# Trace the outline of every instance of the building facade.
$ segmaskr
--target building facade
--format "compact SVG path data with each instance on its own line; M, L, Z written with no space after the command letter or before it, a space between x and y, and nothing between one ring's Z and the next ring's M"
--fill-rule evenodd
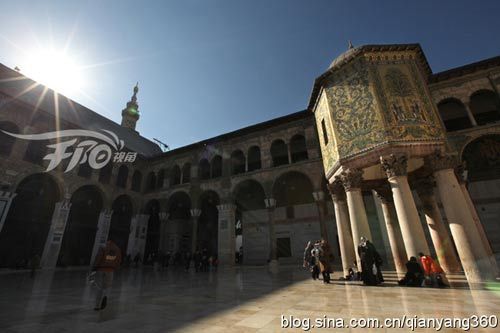
M186 251L205 248L223 263L234 264L236 252L242 251L244 264L261 265L276 257L283 263L300 263L307 240L327 238L345 271L356 258L355 249L361 235L372 240L388 264L401 273L407 257L421 251L437 255L446 271L465 271L469 281L484 281L500 258L500 56L440 73L432 73L419 44L403 45L369 45L350 49L335 59L327 71L316 79L308 109L166 152L135 131L135 124L139 120L138 87L122 112L123 121L121 126L5 67L0 66L0 129L0 182L1 188L0 267L22 266L33 254L39 254L45 267L60 265L88 265L99 246L108 238L115 240L125 253L147 259L152 253ZM44 159L62 139L26 140L26 135L67 130L109 131L124 142L123 155L115 155L110 163L97 170L84 163L73 165L69 156L49 172L50 159ZM67 150L75 155L83 139ZM135 160L123 158L129 152L138 153ZM460 165L465 166L458 174L450 172ZM464 251L466 244L482 244Z

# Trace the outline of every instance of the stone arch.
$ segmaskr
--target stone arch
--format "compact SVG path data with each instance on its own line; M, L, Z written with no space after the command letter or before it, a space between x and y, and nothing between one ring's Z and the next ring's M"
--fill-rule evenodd
M190 183L191 179L191 163L187 162L183 165L182 172L182 184L189 183Z
M167 209L169 214L169 219L173 220L176 219L190 219L190 211L192 203L189 194L183 191L176 191L169 197L167 205Z
M248 172L261 169L262 165L261 164L261 152L259 147L257 146L251 146L248 150Z
M447 98L440 101L437 106L440 116L447 131L453 131L460 130L472 127L472 124L469 117L468 117L466 108L464 104L459 99L453 98Z
M17 195L14 199L7 215L4 226L0 233L0 267L23 267L32 256L37 255L42 256L43 251L50 227L55 204L61 200L62 196L61 186L55 178L46 173L32 174L22 179L17 186L15 191Z
M165 169L160 169L158 173L157 182L156 187L159 189L163 188L164 184L165 174Z
M288 157L288 149L286 144L283 140L279 139L278 139L274 141L273 141L271 145L270 151L272 159L273 165L273 167L289 164Z
M98 226L99 216L104 205L105 201L103 192L99 187L92 185L84 185L76 190L72 195L70 202L71 206L59 255L59 265L65 266L68 265L89 265L92 260L91 256Z
M308 158L308 155L306 143L306 140L304 136L305 135L297 134L290 139L291 162L294 163L309 159Z
M222 156L218 155L217 155L213 157L211 163L211 178L217 178L222 176Z
M118 172L116 180L116 186L123 188L126 188L127 184L128 177L129 171L128 167L124 165L121 165L118 170Z
M238 210L243 211L263 209L266 207L264 202L266 195L263 186L257 181L253 179L248 179L241 182L236 185L233 191L233 197Z
M160 202L156 199L151 199L146 205L144 211L145 214L149 215L148 222L145 247L144 258L148 258L152 255L156 255L159 249L160 243Z
M101 184L109 184L111 180L113 168L113 163L110 162L106 165L100 170L98 179Z
M474 139L466 145L462 151L461 158L462 161L466 162L467 174L468 180L472 182L480 180L500 179L500 134L487 134Z
M108 237L109 240L113 240L121 250L123 255L127 254L127 249L131 228L131 222L134 210L133 207L133 202L131 198L127 194L123 194L114 199L112 206L112 211L113 209Z
M169 198L167 204L167 211L169 215L169 221L167 224L167 249L173 253L178 252L182 253L191 250L191 244L192 228L189 222L191 217L190 210L192 206L191 198L188 193L181 191L175 191Z
M198 168L198 175L201 180L205 180L210 178L210 165L209 161L205 158L204 158L200 160Z
M171 168L170 173L170 184L171 186L175 185L179 185L181 182L181 170L179 166L177 165L175 165Z
M208 250L209 255L213 255L217 254L218 246L218 211L217 207L220 203L220 197L215 191L207 190L201 194L198 200L198 206L201 211L201 213L198 219L198 225L197 246L200 250L204 248Z
M244 154L243 151L242 151L238 149L238 150L233 151L231 154L231 174L234 175L245 173L246 163L246 159Z
M135 170L133 174L132 179L131 190L136 192L140 192L141 191L142 183L142 174L139 170Z
M17 125L11 122L7 121L0 121L0 156L8 157L11 153L14 145L17 139L1 131L5 131L11 133L19 133L19 129Z
M150 171L152 172L149 172L146 179L145 190L145 191L150 192L154 190L156 188L157 184L157 179L156 175L154 171Z
M312 193L314 190L313 184L308 176L298 171L289 171L280 175L273 184L273 188L272 190L273 196L276 200L277 207L287 207L304 204L313 203L313 198Z
M475 92L470 96L470 108L473 115L478 125L483 125L495 122L500 121L500 100L497 94L490 90L483 89Z

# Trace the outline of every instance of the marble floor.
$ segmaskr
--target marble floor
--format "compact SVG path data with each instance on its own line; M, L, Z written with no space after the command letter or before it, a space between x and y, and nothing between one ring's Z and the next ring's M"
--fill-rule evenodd
M198 273L175 270L158 273L149 268L123 270L117 273L107 308L98 312L93 310L94 290L85 283L86 271L76 269L39 272L33 280L27 272L0 273L0 332L204 332L304 332L308 329L307 320L314 323L316 318L343 318L347 322L352 318L363 318L414 317L469 317L473 315L500 315L500 292L493 290L469 290L463 287L463 277L458 276L452 277L455 288L444 289L422 288L403 288L396 285L395 273L385 272L386 282L384 286L374 287L361 286L355 282L334 281L329 286L310 279L308 273L296 267L280 267L280 272L272 275L265 267L241 267L221 269L217 272ZM364 329L357 328L321 329L316 327L309 330L320 332L365 332L409 332L410 328L394 328ZM288 320L294 318L303 325L299 328L282 328L283 316ZM416 329L417 332L436 332L436 329ZM486 332L500 332L498 327L482 330ZM460 332L465 330L459 329L441 329L441 331Z

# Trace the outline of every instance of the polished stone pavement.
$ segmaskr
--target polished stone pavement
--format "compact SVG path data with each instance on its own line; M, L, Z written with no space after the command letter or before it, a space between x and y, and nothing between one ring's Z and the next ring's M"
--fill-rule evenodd
M221 269L217 272L201 273L185 272L181 269L158 273L149 268L123 270L117 273L107 309L99 312L93 311L94 291L85 282L86 271L80 269L49 271L40 271L33 280L27 272L0 273L0 332L184 332L303 332L303 329L281 329L281 315L299 318L321 318L325 316L332 318L373 317L382 318L399 316L444 317L468 317L472 315L500 315L500 293L490 290L469 290L463 287L463 277L453 276L454 288L444 289L422 288L403 288L396 285L395 273L385 272L386 281L385 286L373 287L361 286L355 282L333 281L332 285L325 285L318 281L312 281L306 271L292 266L280 267L280 273L272 274L264 267L241 267ZM408 332L408 329L357 329L352 331ZM317 329L318 332L349 332L349 329ZM498 327L484 332L500 332ZM464 332L461 329L445 331Z

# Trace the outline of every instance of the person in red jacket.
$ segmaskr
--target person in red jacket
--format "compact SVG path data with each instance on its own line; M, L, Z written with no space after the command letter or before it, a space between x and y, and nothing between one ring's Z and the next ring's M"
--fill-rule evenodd
M121 263L122 257L120 248L111 240L108 240L105 247L101 247L95 259L94 264L93 271L96 271L95 282L97 289L97 293L96 302L94 310L98 311L105 308L107 303L107 294L112 285L115 270L119 268Z
M424 255L423 253L419 253L421 263L424 273L426 277L426 281L430 281L427 284L434 286L445 287L449 285L444 272L438 263L429 255Z

